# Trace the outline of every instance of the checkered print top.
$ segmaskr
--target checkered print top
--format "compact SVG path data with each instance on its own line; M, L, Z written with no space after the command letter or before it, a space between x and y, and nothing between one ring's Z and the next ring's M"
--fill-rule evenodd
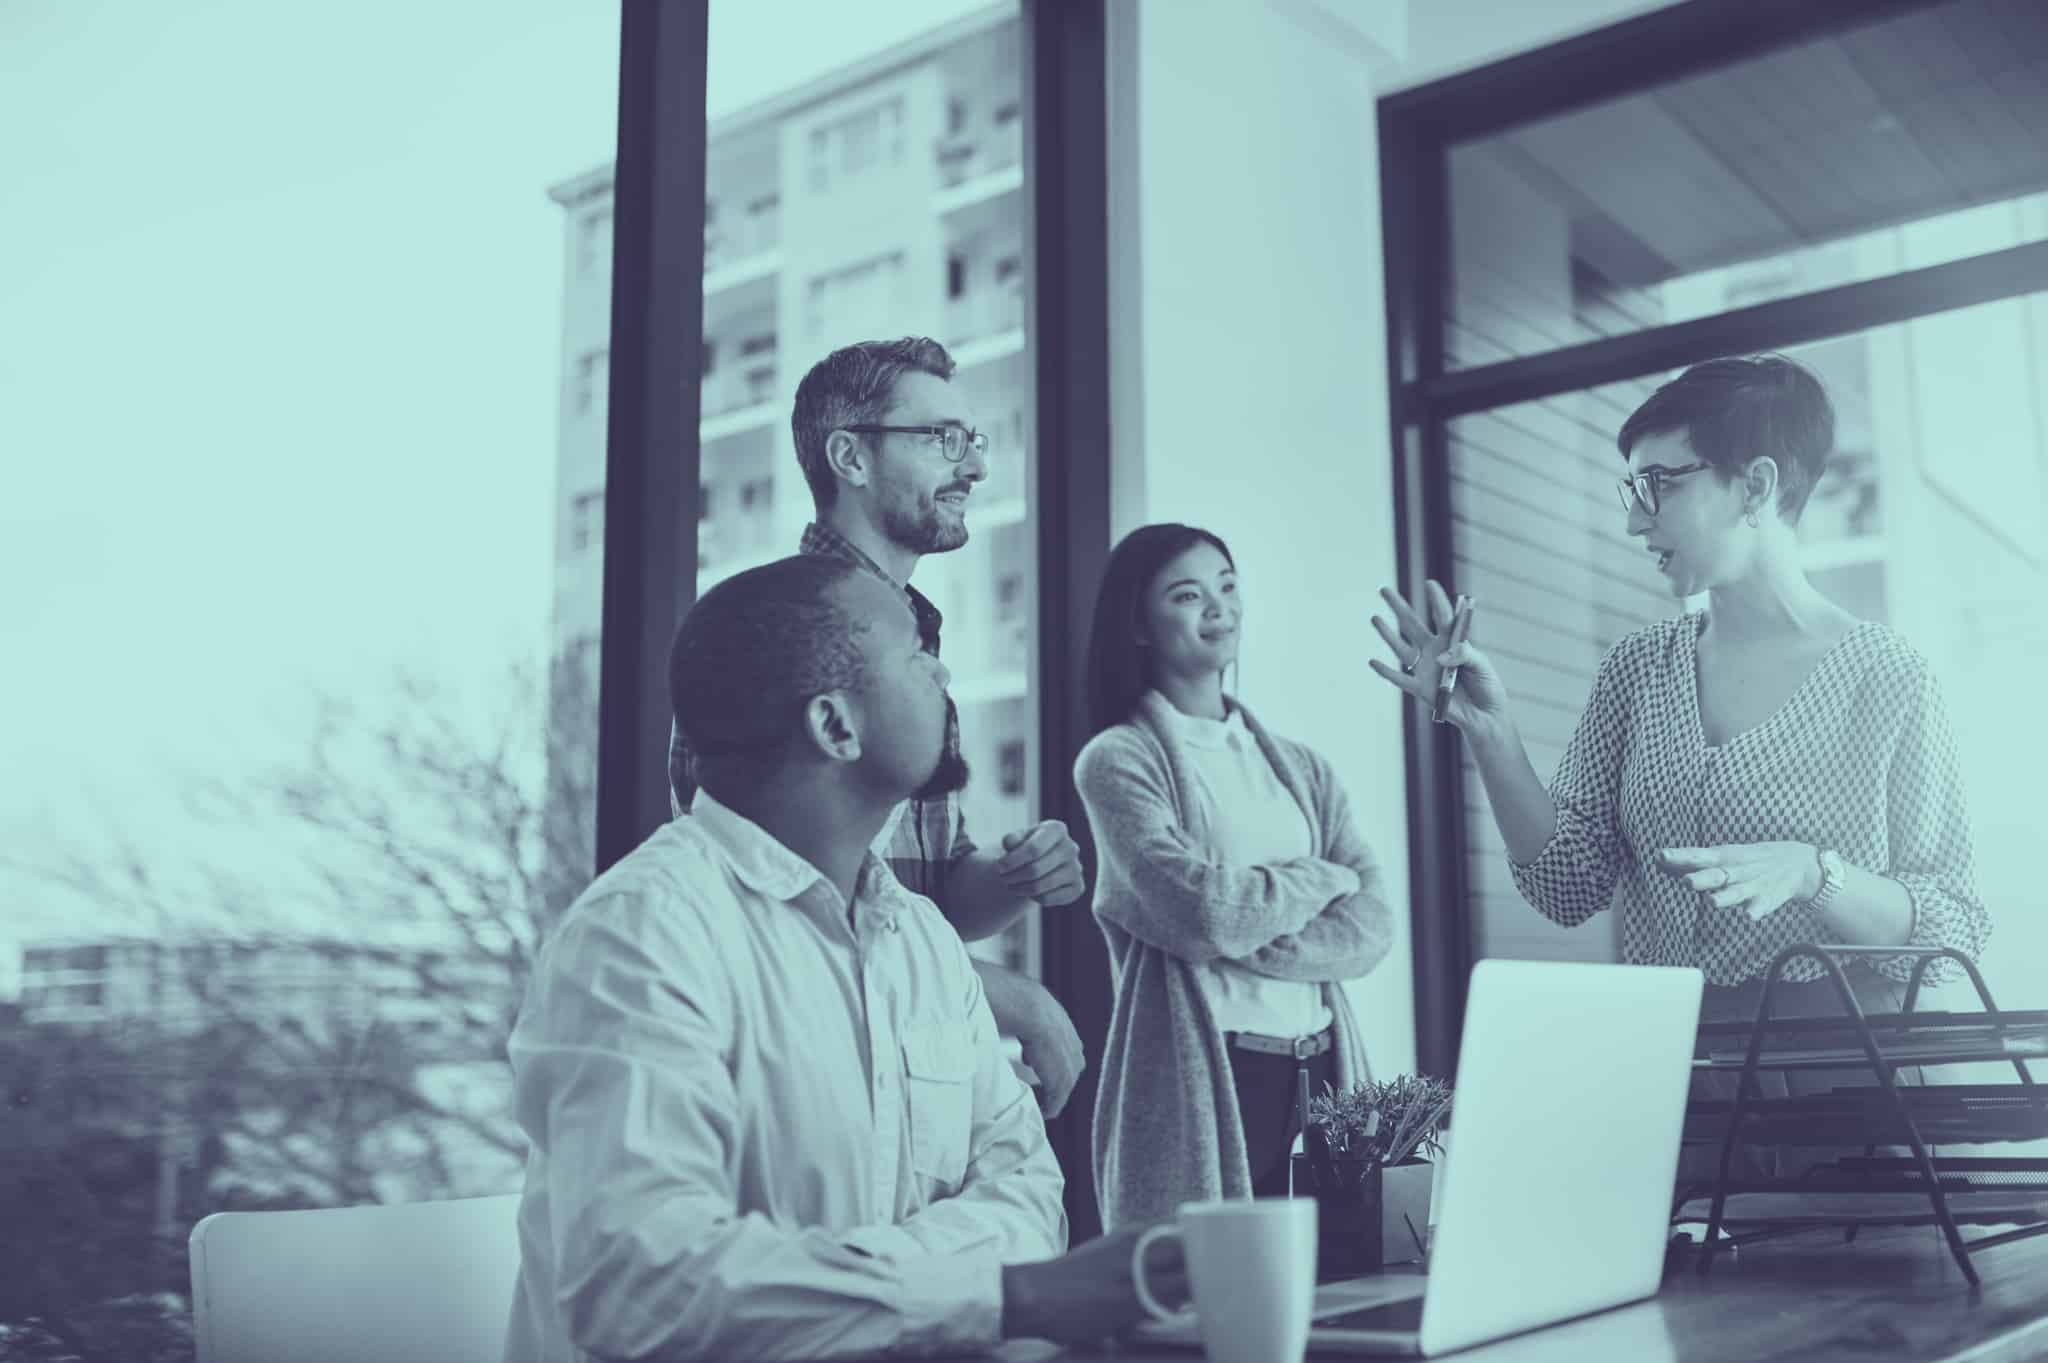
M1619 640L1598 667L1591 699L1552 780L1558 822L1552 839L1529 865L1509 867L1521 894L1550 920L1571 927L1612 906L1619 914L1623 960L1633 963L1697 966L1714 983L1732 985L1764 972L1775 952L1797 941L1838 941L1803 901L1753 922L1740 906L1719 907L1657 866L1659 849L1788 840L1834 849L1849 863L1904 884L1914 908L1913 945L1952 946L1975 960L1990 933L1989 916L1975 889L1971 837L1955 744L1937 684L1926 660L1892 630L1867 621L1857 625L1822 660L1786 704L1765 722L1718 747L1706 743L1696 696L1695 650L1705 614L1693 613L1644 627ZM1812 980L1824 972L1816 962L1789 964L1786 978ZM1910 973L1910 958L1892 958L1877 969L1902 981Z
M945 881L949 868L976 849L967 833L963 806L958 792L936 799L907 801L892 817L885 860L901 885L933 900L946 914ZM845 559L903 591L911 604L924 649L937 656L943 615L936 606L913 587L896 581L872 557L830 527L814 522L802 534L797 553ZM672 724L668 766L672 815L679 816L688 811L696 791L692 753L678 726Z

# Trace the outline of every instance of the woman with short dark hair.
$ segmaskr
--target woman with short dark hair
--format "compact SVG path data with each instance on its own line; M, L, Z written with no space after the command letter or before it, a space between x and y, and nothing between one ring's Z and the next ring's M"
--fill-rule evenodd
M1708 606L1628 633L1601 660L1589 703L1547 790L1537 777L1517 732L1497 670L1477 645L1451 642L1447 594L1432 581L1422 608L1384 590L1395 620L1373 619L1400 666L1372 662L1379 675L1427 705L1445 666L1458 668L1447 717L1463 734L1479 769L1521 894L1547 918L1570 927L1611 906L1618 914L1624 961L1699 967L1707 977L1705 1020L1753 1017L1764 972L1778 950L1797 942L1953 947L1975 959L1991 926L1974 884L1971 837L1955 743L1933 670L1901 635L1832 604L1804 574L1794 529L1833 447L1833 410L1819 380L1792 360L1765 356L1708 360L1660 387L1624 424L1616 442L1628 468L1619 485L1630 535L1639 537L1678 600L1705 593ZM1895 1011L1912 959L1878 956L1847 968L1857 996L1873 1011ZM1840 1010L1818 962L1790 964L1773 1011L1824 1014Z
M1170 1216L1182 1201L1284 1195L1306 1093L1365 1077L1364 1051L1340 982L1367 973L1390 948L1391 924L1377 869L1328 762L1306 746L1270 733L1222 684L1237 652L1244 607L1235 562L1220 537L1193 527L1167 523L1134 530L1112 552L1096 602L1086 667L1093 737L1076 760L1075 777L1099 851L1093 911L1110 949L1116 997L1101 1067L1093 1135L1094 1173L1105 1228Z

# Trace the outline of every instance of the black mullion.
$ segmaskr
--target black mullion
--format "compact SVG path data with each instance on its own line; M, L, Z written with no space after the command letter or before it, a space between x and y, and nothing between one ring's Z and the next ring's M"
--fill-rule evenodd
M668 817L666 754L671 720L665 663L674 629L695 588L696 518L683 513L696 494L702 297L707 19L703 6L629 0L622 6L617 157L614 175L614 233L596 805L596 869L608 868Z
M1389 341L1389 372L1396 554L1400 589L1411 602L1423 602L1425 579L1451 580L1453 555L1447 425L1408 399L1441 373L1448 273L1448 161L1442 140L1419 119L1386 116L1383 104L1380 125L1381 190ZM1454 1073L1472 948L1463 863L1463 775L1454 737L1410 702L1402 707L1406 761L1412 962L1417 1059L1421 1071L1448 1076Z
M1380 102L1381 115L1432 126L1444 144L1484 136L1526 123L1655 88L1809 39L1880 21L1907 11L1929 7L1929 0L1721 0L1689 0L1392 96Z
M1866 281L1861 281L1620 336L1613 336L1531 356L1443 374L1416 383L1407 402L1439 420L1596 387L1724 355L1779 348L1833 338L1976 304L2048 289L2048 242L2036 242Z
M1030 334L1036 381L1036 506L1039 589L1039 763L1042 816L1062 819L1080 845L1090 883L1096 866L1092 838L1071 775L1072 763L1088 734L1083 667L1094 593L1106 564L1109 546L1110 389L1106 19L1104 0L1025 0L1022 13L1029 113L1024 160L1033 319ZM1068 908L1041 916L1042 981L1068 1010L1091 1060L1064 1112L1049 1124L1050 1139L1065 1175L1070 1238L1077 1243L1100 1233L1100 1217L1093 1183L1091 1129L1097 1078L1114 993L1103 943L1091 915Z
M2048 248L2021 248L1895 280L1876 281L1449 374L1443 370L1449 236L1444 180L1450 145L1673 82L1812 38L1928 7L1932 0L1813 0L1794 6L1767 0L1691 0L1379 101L1397 550L1402 588L1413 597L1425 576L1446 577L1453 557L1447 422L1453 417L1624 380L1719 354L1815 340L2048 286ZM1462 764L1454 742L1409 704L1405 714L1418 1061L1424 1070L1454 1072L1473 937L1468 913Z

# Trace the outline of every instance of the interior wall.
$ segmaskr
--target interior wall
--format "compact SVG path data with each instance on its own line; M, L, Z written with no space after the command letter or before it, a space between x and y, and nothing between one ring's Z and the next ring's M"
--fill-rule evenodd
M1381 79L1381 93L1423 84L1665 7L1669 0L1464 0L1407 0L1406 51L1398 66ZM1401 3L1405 0L1363 0L1363 7Z
M1380 645L1369 624L1379 585L1395 581L1376 110L1378 96L1660 7L1637 0L1535 0L1509 7L1486 0L1263 0L1138 0L1108 6L1111 149L1113 534L1162 519L1187 521L1221 533L1242 565L1248 610L1238 685L1247 704L1278 731L1311 743L1331 760L1384 867L1398 935L1392 953L1352 994L1380 1073L1412 1070L1415 1057L1404 753L1398 697L1365 666Z
M1112 350L1125 358L1113 399L1113 534L1155 521L1181 520L1221 534L1240 566L1247 608L1237 690L1273 730L1309 743L1332 761L1384 871L1398 933L1394 951L1353 993L1377 1073L1412 1070L1414 1043L1407 909L1405 776L1398 696L1365 667L1378 642L1369 625L1378 586L1395 577L1373 86L1361 53L1321 41L1283 10L1234 0L1177 0L1112 7L1112 87L1124 103L1111 192L1111 240L1135 242L1141 271L1123 281L1112 317Z

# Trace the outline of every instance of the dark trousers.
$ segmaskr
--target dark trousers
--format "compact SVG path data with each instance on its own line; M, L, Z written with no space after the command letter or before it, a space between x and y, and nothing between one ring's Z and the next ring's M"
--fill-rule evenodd
M1240 1116L1244 1130L1254 1197L1283 1197L1289 1194L1289 1160L1294 1140L1302 1131L1298 1109L1297 1070L1306 1070L1310 1095L1322 1095L1326 1085L1334 1086L1337 1075L1333 1048L1299 1062L1290 1056L1253 1052L1231 1045L1229 1053Z

